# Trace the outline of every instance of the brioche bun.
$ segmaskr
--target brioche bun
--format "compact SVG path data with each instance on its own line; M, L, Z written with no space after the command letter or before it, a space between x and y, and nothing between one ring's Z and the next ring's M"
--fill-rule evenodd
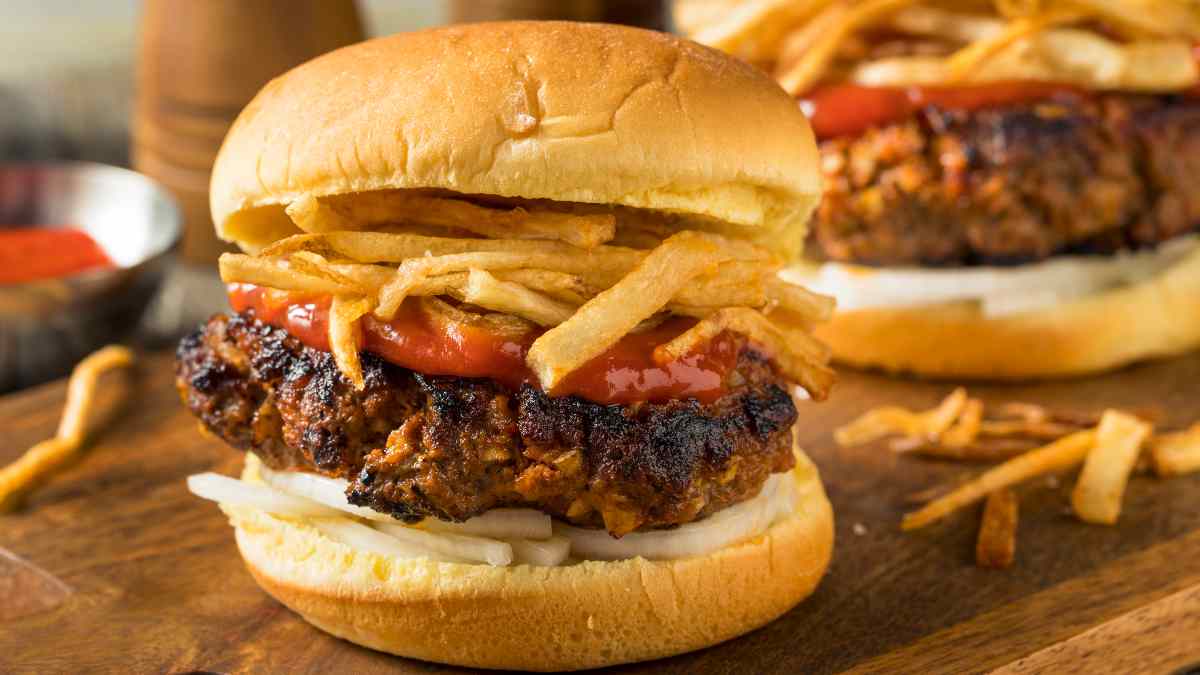
M913 307L841 311L828 323L816 327L813 333L831 347L836 360L852 366L938 378L961 378L1010 380L1077 376L1105 371L1146 359L1174 355L1200 348L1200 251L1195 252L1156 276L1145 281L1043 309L999 318L985 317L976 303L950 303Z
M657 210L717 220L744 231L747 238L803 242L805 224L821 193L816 146L809 125L791 97L761 71L714 50L667 34L620 26L561 22L513 22L453 26L377 39L340 49L298 67L267 84L235 121L216 160L211 183L211 211L219 236L252 251L296 231L283 209L301 195L324 196L388 189L439 189L458 193L616 205Z
M353 549L328 539L309 526L247 509L228 508L240 551L252 575L264 590L316 627L357 644L397 655L461 666L549 671L588 668L669 656L713 645L760 627L792 608L815 589L829 562L833 543L833 515L815 466L797 450L795 512L758 537L704 556L668 561L637 559L612 562L588 561L560 567L501 567L395 559Z

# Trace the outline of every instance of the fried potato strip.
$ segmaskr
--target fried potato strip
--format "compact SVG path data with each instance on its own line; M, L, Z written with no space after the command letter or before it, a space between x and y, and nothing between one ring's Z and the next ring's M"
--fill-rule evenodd
M998 569L1009 568L1014 562L1016 550L1016 538L1019 514L1017 497L1011 489L1004 488L988 494L976 543L976 565L980 567Z
M1034 477L1072 467L1082 462L1096 442L1096 432L1087 430L1075 433L1048 445L1023 454L993 468L920 509L905 515L901 524L903 531L919 529L939 520L997 490L1015 485Z
M672 341L658 347L655 352L655 360L664 363L681 358L714 339L724 331L732 331L746 336L765 347L783 372L802 386L814 400L824 400L837 377L827 365L829 358L829 349L806 333L799 331L786 331L771 323L769 319L753 309L743 308L727 308L715 312Z
M354 385L356 389L363 390L365 383L358 351L362 336L360 319L371 311L373 305L369 299L362 297L353 298L337 295L332 300L329 315L328 334L331 351L339 369Z
M408 222L457 229L492 238L558 240L586 249L593 248L614 239L617 218L611 214L580 214L518 207L509 209L488 207L457 199L430 196L401 191L360 192L346 199L305 196L294 201L285 209L296 225L306 232L321 233L348 230L361 230L391 223Z
M1110 410L1105 412L1096 431L1096 443L1088 455L1072 495L1072 507L1078 517L1086 522L1101 524L1115 524L1120 514L1122 500L1127 482L1139 455L1142 446L1153 430L1152 426L1133 416L1116 410Z
M63 467L75 457L86 440L88 433L89 416L93 407L99 379L109 371L130 367L135 361L135 354L125 346L109 345L84 358L74 369L68 382L66 400L56 435L33 446L14 462L0 470L0 512L12 509L31 488Z
M587 302L569 319L539 337L530 348L527 361L545 389L551 391L570 373L605 350L643 321L663 309L680 288L696 277L712 271L726 258L710 238L691 232L684 232L672 236L651 252L625 277Z
M850 423L835 430L834 437L836 442L843 447L867 443L892 434L928 439L937 439L955 423L968 401L966 390L961 387L954 389L936 408L919 413L897 406L885 406L868 411Z
M1162 477L1175 476L1200 471L1200 422L1185 431L1161 435L1153 440L1151 454L1156 473Z
M468 274L467 282L463 290L463 301L488 309L515 315L546 327L556 326L566 321L574 314L576 306L554 300L515 282L500 280L485 270L471 269Z

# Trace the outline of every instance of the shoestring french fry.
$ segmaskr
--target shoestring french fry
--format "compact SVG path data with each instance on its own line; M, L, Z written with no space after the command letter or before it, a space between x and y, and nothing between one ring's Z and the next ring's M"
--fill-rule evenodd
M285 209L296 225L306 232L321 233L349 230L360 230L390 223L407 222L458 229L492 238L560 240L583 248L593 248L610 240L614 237L616 218L610 214L580 214L517 207L509 209L488 207L461 200L409 193L404 191L382 191L356 194L346 198L333 197L321 199L306 195L294 201Z
M954 449L966 448L976 441L980 434L984 405L980 399L969 398L963 406L955 422L940 435L940 445Z
M834 437L838 444L845 447L867 443L889 435L899 435L924 439L936 439L955 422L965 406L968 398L965 389L958 387L935 408L920 413L897 406L885 406L868 411L850 423L835 430Z
M1186 0L1064 0L1060 2L1021 0L995 0L991 2L951 3L935 0L875 0L790 3L786 12L760 1L747 0L728 9L723 19L711 19L691 37L766 66L788 92L799 97L822 86L848 83L869 86L950 86L1010 81L1047 82L1090 89L1166 93L1185 91L1200 83L1200 69L1189 53L1200 37L1200 4ZM870 48L881 32L886 38L887 54Z
M985 568L1002 569L1010 567L1015 560L1018 519L1018 500L1015 493L1009 488L1003 488L988 495L985 505L976 544L976 565Z
M957 51L946 59L947 79L950 83L961 82L990 58L1023 38L1043 31L1052 26L1075 22L1085 17L1084 13L1068 8L1060 8L1043 11L1033 16L1023 16L1012 21L999 33L991 38L977 41Z
M992 492L1018 484L1037 476L1069 468L1082 462L1096 442L1096 431L1087 430L1075 433L1050 444L1018 456L987 471L976 478L928 504L923 508L905 515L902 520L901 528L906 531L922 528L947 516L962 508L982 499Z
M550 391L570 373L609 347L640 323L665 307L677 291L696 277L711 271L727 258L709 239L690 232L685 232L673 236L651 252L628 274L618 282L584 304L571 318L548 331L535 341L528 352L527 361L545 389Z
M99 379L107 372L132 366L135 361L135 354L125 346L109 345L86 357L76 365L68 381L66 401L55 436L33 446L14 462L0 470L0 512L12 509L32 487L70 462L77 454L87 439L89 418L95 405L95 398Z
M354 385L356 389L362 390L365 385L364 378L358 352L361 339L361 328L359 320L371 311L372 305L371 301L365 297L350 298L343 296L333 296L329 314L328 336L332 354L339 369Z
M263 258L241 254L225 253L220 256L218 263L221 280L227 283L237 282L254 284L279 290L308 292L332 295L352 295L363 291L357 285L341 283L322 277L303 273L291 268L284 258Z
M769 319L753 309L743 308L726 308L718 311L703 319L692 328L670 342L659 346L655 351L655 360L663 363L681 358L727 330L744 335L766 347L785 374L797 381L814 399L821 400L825 398L835 379L834 373L825 365L829 359L829 352L824 346L803 332L796 331L784 332L771 323Z
M1096 442L1087 457L1072 495L1072 507L1078 517L1086 522L1101 524L1115 524L1120 515L1122 500L1129 477L1136 463L1142 447L1153 431L1153 426L1129 414L1115 410L1108 410L1104 414L1096 431Z
M1165 434L1153 439L1151 447L1151 454L1155 471L1161 477L1175 476L1200 471L1200 422L1185 431Z
M574 314L576 307L550 298L517 283L509 281L501 281L487 271L480 269L471 269L468 273L467 282L463 290L463 300L483 308L515 315L526 319L542 326L550 327L558 325L566 321Z
M911 454L940 459L971 463L992 463L1006 460L1036 448L1038 444L1036 440L1019 438L999 438L979 439L969 444L961 446L952 446L918 437L899 437L891 440L888 445L893 452L904 454Z

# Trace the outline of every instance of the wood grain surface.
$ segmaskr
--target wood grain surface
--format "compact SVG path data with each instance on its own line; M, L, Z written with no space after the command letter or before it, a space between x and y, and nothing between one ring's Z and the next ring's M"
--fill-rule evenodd
M972 508L919 532L902 534L897 525L910 494L976 470L968 466L895 456L877 445L841 451L829 439L832 429L870 407L886 402L922 407L935 403L951 386L846 373L831 400L801 410L801 439L821 468L837 517L837 549L830 572L812 599L760 631L707 650L647 664L618 667L613 672L699 673L966 672L1168 672L1200 662L1200 475L1165 481L1141 474L1131 483L1117 527L1082 525L1068 513L1071 476L1038 479L1020 488L1021 517L1016 564L1009 571L983 570L971 565L979 510ZM168 354L147 358L136 381L137 400L81 461L35 494L24 509L0 519L0 673L110 672L381 672L454 673L457 669L388 657L336 640L310 627L257 589L237 556L230 529L215 505L189 496L182 481L188 474L211 470L234 475L240 468L240 455L201 433L176 398ZM1074 410L1096 410L1107 406L1156 407L1169 427L1200 418L1200 356L1138 367L1096 379L1034 385L975 387L972 392L992 401L1026 400ZM8 461L55 428L65 389L58 383L0 400L0 461Z

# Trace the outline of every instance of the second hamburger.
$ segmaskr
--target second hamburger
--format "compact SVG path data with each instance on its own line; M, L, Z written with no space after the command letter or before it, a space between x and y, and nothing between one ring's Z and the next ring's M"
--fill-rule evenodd
M1193 186L1200 180L1200 74L1193 48L1200 39L1200 9L1182 0L1021 2L1003 0L759 3L713 15L681 0L696 37L768 67L810 115L820 144L826 193L814 220L809 264L794 269L790 278L839 298L836 319L816 330L842 362L922 375L955 378L1036 378L1086 374L1200 347L1200 197Z

